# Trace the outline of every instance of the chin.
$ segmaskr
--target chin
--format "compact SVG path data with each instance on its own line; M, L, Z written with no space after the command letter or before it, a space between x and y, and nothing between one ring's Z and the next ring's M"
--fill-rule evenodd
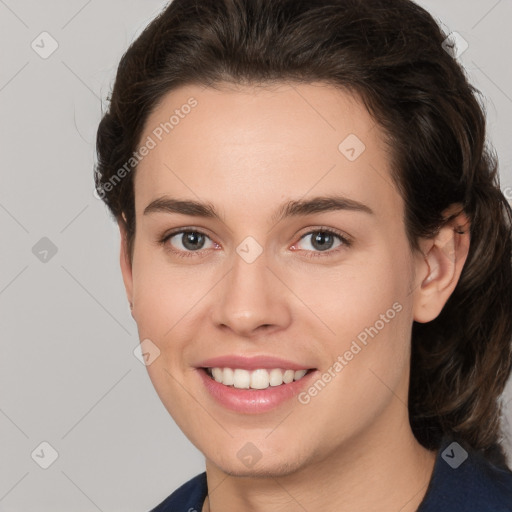
M263 455L260 460L251 467L245 467L238 458L226 460L217 461L207 458L207 466L210 464L217 466L222 472L230 476L242 478L275 478L287 476L294 473L304 465L304 461L294 460L285 461L281 460L268 460L264 462L265 456Z

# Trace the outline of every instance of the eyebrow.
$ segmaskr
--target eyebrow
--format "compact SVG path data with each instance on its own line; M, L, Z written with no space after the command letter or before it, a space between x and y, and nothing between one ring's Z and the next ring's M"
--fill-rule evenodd
M328 196L319 196L305 200L291 200L281 205L271 218L271 222L279 222L284 219L290 217L304 216L323 212L344 210L361 212L373 215L373 210L365 204L339 195L332 195ZM200 202L192 200L183 200L172 198L167 196L163 196L152 201L144 210L144 215L156 212L171 213L208 218L214 218L222 221L221 216L212 203L208 202Z

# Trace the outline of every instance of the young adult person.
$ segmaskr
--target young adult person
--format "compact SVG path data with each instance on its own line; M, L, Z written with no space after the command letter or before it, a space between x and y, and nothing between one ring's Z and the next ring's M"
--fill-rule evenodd
M206 458L206 471L186 483L153 510L158 511L390 511L512 511L512 475L500 444L500 397L511 370L512 299L511 246L511 210L499 188L496 159L486 144L484 111L458 62L446 48L446 36L426 10L407 0L173 0L141 34L121 59L109 105L97 132L97 189L118 223L121 235L121 268L127 295L148 358L147 369L158 396L184 433Z

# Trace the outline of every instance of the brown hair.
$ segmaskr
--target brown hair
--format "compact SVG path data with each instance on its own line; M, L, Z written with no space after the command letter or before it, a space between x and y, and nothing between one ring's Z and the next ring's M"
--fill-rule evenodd
M442 214L449 205L460 204L470 220L471 249L456 288L437 319L424 324L413 323L409 409L411 427L419 442L431 449L438 448L443 434L451 434L468 447L483 450L490 459L500 464L506 464L500 444L500 397L512 367L512 323L511 208L500 190L496 159L486 145L484 110L459 63L441 47L446 37L429 13L409 0L175 0L152 21L121 58L109 106L97 130L97 167L95 177L97 190L116 219L125 224L129 252L132 256L135 225L133 178L136 165L130 158L138 146L146 118L167 92L181 85L196 83L211 86L224 82L236 84L321 81L357 93L387 136L394 170L393 179L405 202L405 222L411 249L418 250L417 238L432 236L445 221ZM132 164L121 180L112 181L129 160Z

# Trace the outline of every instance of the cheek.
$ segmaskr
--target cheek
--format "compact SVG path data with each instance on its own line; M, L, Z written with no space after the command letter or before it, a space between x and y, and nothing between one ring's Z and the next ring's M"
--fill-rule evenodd
M160 262L147 251L139 250L134 258L133 271L133 301L134 305L132 313L137 324L139 340L150 340L157 348L158 357L147 369L154 386L159 394L162 385L169 377L164 370L173 371L170 362L179 360L174 354L180 350L179 341L173 336L180 328L180 319L186 318L187 312L192 308L190 293L183 293L184 288L182 283L176 282L175 275L171 278L169 268L165 268ZM172 344L168 341L172 339Z
M316 276L314 287L310 281L301 285L297 282L297 294L307 297L305 301L315 316L309 315L322 330L323 345L328 355L326 359L328 368L338 362L331 371L338 375L330 391L335 395L328 399L344 404L352 411L360 410L362 399L377 406L379 402L386 401L392 393L389 388L394 389L407 404L405 386L408 373L410 353L410 333L412 321L412 296L409 291L412 274L411 262L405 247L401 252L390 247L388 251L380 251L378 257L370 257L363 262L341 268L323 276Z
M185 318L209 289L208 285L204 278L198 276L197 266L190 266L184 265L180 268L176 263L172 265L161 255L160 250L142 247L138 252L133 267L133 291L134 313L139 329L143 330L146 336L161 339L171 334L172 330L179 325L180 320Z
M354 339L359 338L363 341L376 331L392 338L392 342L395 337L390 333L393 329L402 332L407 326L408 320L402 322L412 297L409 291L412 278L412 267L405 248L399 251L392 244L356 256L337 266L320 268L313 268L285 274L287 282L304 306L295 301L304 312L303 321L312 324L316 322L322 333L331 341L335 340L336 349L342 349Z

